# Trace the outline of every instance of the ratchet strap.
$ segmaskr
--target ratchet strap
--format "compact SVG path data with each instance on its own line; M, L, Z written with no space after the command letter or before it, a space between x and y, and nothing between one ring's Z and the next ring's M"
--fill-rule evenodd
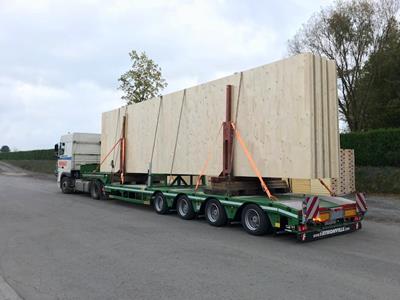
M108 157L113 151L117 145L121 143L122 139L121 137L113 146L111 149L103 159L98 166L95 171L99 171L98 170L100 167Z
M255 173L259 180L263 190L267 195L270 200L277 200L277 198L271 194L271 193L267 185L263 179L261 174L254 161L246 145L239 132L233 122L231 125L235 133L235 135L247 158L254 173Z
M321 178L318 178L318 179L322 186L324 186L325 189L329 192L330 196L335 196L335 194L327 185Z
M195 188L195 192L197 191L201 181L201 179L204 175L207 169L209 163L212 158L212 154L211 147L209 147L209 149L206 160L201 170L197 179ZM217 139L219 136L221 132L222 126L223 128L223 124L221 124L221 125L215 139L214 144L216 144Z

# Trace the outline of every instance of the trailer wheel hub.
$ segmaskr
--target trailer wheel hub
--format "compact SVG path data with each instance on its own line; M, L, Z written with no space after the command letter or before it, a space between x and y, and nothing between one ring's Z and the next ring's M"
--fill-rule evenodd
M213 203L212 203L207 213L208 214L208 218L213 222L216 222L219 218L219 209L217 205Z
M245 217L245 222L247 227L252 230L256 230L259 228L260 224L260 217L257 211L253 209L249 209Z

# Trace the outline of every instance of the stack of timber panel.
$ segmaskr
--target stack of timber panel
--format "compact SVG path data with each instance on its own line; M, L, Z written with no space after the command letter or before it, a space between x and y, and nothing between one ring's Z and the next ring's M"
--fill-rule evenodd
M338 177L339 153L339 144L336 71L334 62L308 53L295 56L190 88L104 113L102 119L102 159L106 155L121 135L122 116L127 115L127 139L126 172L131 173L147 173L151 162L151 173L174 174L198 174L210 152L211 156L205 175L218 176L222 169L222 136L221 125L225 118L226 108L225 95L226 85L233 85L232 116L256 163L263 177L284 178L299 178ZM234 175L249 177L255 176L239 144L234 141ZM112 155L105 160L100 171L108 172L112 171L111 163ZM118 160L114 159L114 171L119 169Z
M340 153L339 178L323 178L324 183L337 195L346 195L355 192L355 169L354 150L350 149L340 149ZM318 179L291 179L290 182L292 192L302 194L329 195L328 190L322 185Z

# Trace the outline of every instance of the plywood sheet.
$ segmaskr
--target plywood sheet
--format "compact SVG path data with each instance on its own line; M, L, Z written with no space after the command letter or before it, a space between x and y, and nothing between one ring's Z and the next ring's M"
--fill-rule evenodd
M335 178L323 178L324 183L337 195L346 195L355 192L355 184L354 161L354 150L350 149L340 149L339 177ZM318 179L290 179L291 184L292 192L297 193L306 194L325 195L329 195L329 191L322 185Z
M106 154L119 137L114 134L120 132L121 119L124 112L127 117L127 173L146 173L152 161L152 173L193 174L199 173L207 157L211 157L205 175L219 175L222 169L222 138L221 125L225 118L225 91L227 83L233 86L233 118L257 165L264 177L299 178L338 177L338 132L335 126L337 119L337 100L332 95L336 86L336 78L330 62L310 54L303 54L283 60L170 94L103 114L102 127L102 157ZM234 176L255 176L240 146L235 141L234 150ZM102 171L110 171L110 157L102 167Z

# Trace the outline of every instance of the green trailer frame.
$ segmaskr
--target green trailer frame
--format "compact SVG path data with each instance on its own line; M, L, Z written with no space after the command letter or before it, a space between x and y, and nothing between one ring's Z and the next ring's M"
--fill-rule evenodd
M177 207L177 199L182 196L186 196L190 201L196 215L204 215L206 203L212 199L217 200L222 206L225 212L229 222L240 222L243 209L250 204L255 205L262 209L269 221L271 226L271 231L276 234L291 233L295 235L299 241L303 242L355 231L361 229L361 221L365 215L358 212L352 216L340 218L327 223L308 221L304 220L301 204L305 198L314 196L315 195L293 194L289 193L276 195L279 200L272 200L264 195L240 196L233 196L204 193L205 182L196 190L191 176L190 183L186 183L182 176L176 174L175 179L172 183L168 184L168 176L163 174L153 174L152 176L158 179L158 183L151 183L151 185L141 184L122 184L111 181L112 175L108 173L94 172L82 173L82 178L86 180L95 181L102 184L105 195L109 198L139 204L153 206L156 195L161 195L165 198L169 211L176 211ZM320 205L325 210L336 209L342 207L333 201L333 197L319 196ZM350 208L355 210L355 200L354 205ZM335 197L336 200L343 198Z

